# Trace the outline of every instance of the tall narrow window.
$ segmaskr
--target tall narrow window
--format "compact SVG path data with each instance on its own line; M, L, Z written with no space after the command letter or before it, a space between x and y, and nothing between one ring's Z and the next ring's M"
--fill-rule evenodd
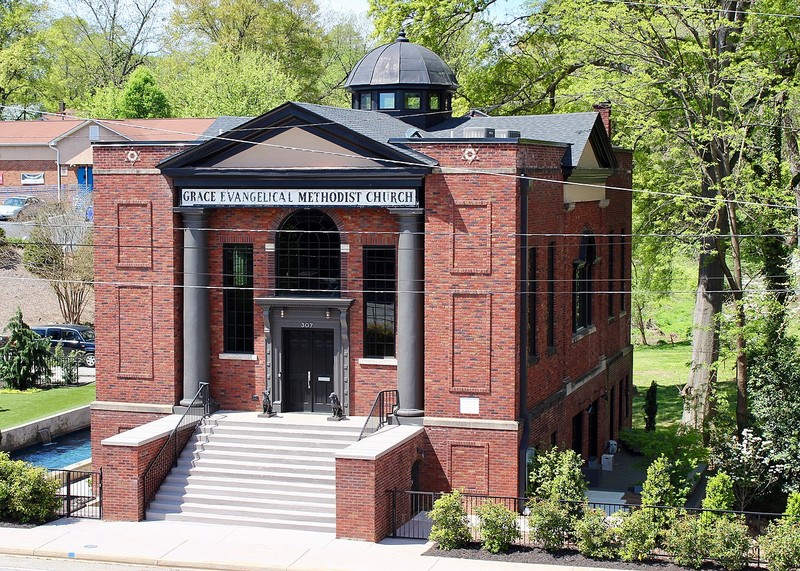
M573 333L588 327L593 323L592 318L592 269L595 259L595 246L594 237L590 235L585 235L582 240L578 258L574 261L573 282Z
M626 309L626 292L627 288L626 277L626 242L625 229L623 228L620 235L620 291L620 312L624 312Z
M547 325L547 340L548 348L555 348L555 243L551 241L548 245L547 291L548 318Z
M536 266L537 262L536 257L536 248L532 247L528 249L527 266L527 347L529 357L537 354L537 346L536 342L537 332L537 325L536 321L537 315L537 310L536 306L537 298Z
M253 306L253 244L223 244L223 273L224 353L252 353L254 345Z
M396 269L396 253L394 248L382 247L365 247L363 254L364 344L364 356L376 358L395 357Z
M277 296L329 297L336 297L340 296L341 246L339 233L335 223L328 215L319 210L299 210L288 216L279 229L276 240L276 274Z
M615 287L614 274L615 269L614 256L616 245L612 230L608 230L608 245L607 249L608 255L608 262L607 266L608 270L608 293L606 297L608 302L608 316L613 318L614 312L614 303L615 297L613 292Z

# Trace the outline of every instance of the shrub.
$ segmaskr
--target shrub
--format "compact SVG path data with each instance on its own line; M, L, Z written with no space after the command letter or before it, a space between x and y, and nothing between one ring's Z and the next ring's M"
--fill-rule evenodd
M587 483L581 471L583 460L577 453L572 450L559 451L557 448L553 448L536 456L533 460L533 467L530 478L530 494L536 499L563 500L582 503L585 499Z
M786 509L784 513L790 516L800 517L800 492L794 492L787 498L787 505Z
M696 569L700 568L708 554L710 545L710 533L699 517L687 514L675 520L673 524L665 533L665 546L667 551L672 557L676 564Z
M744 568L748 563L751 542L747 526L742 516L727 515L717 519L711 531L709 556L727 571L738 571Z
M540 543L546 551L555 551L561 548L572 531L573 516L570 512L569 505L559 501L546 499L547 500L530 500L529 505L530 511L528 522L532 540Z
M648 557L655 548L658 531L651 513L653 509L641 508L631 512L624 517L618 531L620 541L619 556L625 561L640 561Z
M50 377L51 372L49 364L49 340L41 337L32 331L24 321L19 307L6 328L9 332L8 341L0 350L0 383L5 382L6 386L13 389L24 390L34 387L39 380Z
M725 472L720 472L708 480L705 497L702 502L701 507L705 510L731 510L734 504L735 499L733 489L733 481ZM708 526L720 518L720 514L709 511L704 511L701 516L701 520L703 524Z
M606 516L605 512L600 509L584 509L583 515L575 524L575 537L578 550L585 556L594 559L608 559L615 558L617 554L616 528Z
M36 522L45 522L54 518L61 501L57 496L61 484L54 478L50 477L46 470L31 465L25 462L10 460L8 454L0 452L0 517L19 523Z
M658 408L657 392L658 388L657 382L653 380L645 395L645 403L643 407L643 410L645 414L645 430L649 432L655 430L656 426L656 419Z
M797 570L800 559L800 522L791 518L782 518L768 525L766 534L760 538L761 555L768 561L767 565L768 571L790 571Z
M461 493L456 490L448 494L444 494L436 500L430 513L430 517L433 522L429 540L437 542L442 550L449 550L459 548L470 542L471 536L468 526L466 512L462 504Z
M477 511L482 539L482 546L491 553L505 552L515 541L521 538L521 533L518 527L518 514L500 504L490 503L479 507Z
M670 465L666 457L663 455L651 463L647 470L647 476L642 488L641 499L642 506L661 506L676 507L682 505L684 501L671 481ZM663 509L644 510L645 515L638 517L647 517L652 520L651 527L657 531L655 538L657 546L662 538L663 534L671 525L675 517L675 510Z

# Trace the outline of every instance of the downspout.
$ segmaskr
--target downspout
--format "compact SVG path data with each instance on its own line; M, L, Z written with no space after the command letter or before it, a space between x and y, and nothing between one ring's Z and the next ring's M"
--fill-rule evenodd
M527 353L528 343L527 323L528 301L528 285L527 267L529 239L528 234L528 221L530 181L525 178L520 178L520 189L521 199L520 204L521 230L522 234L520 244L519 266L521 279L519 279L521 300L520 347L520 363L519 367L520 389L519 417L522 423L522 432L518 448L518 497L524 497L527 489L527 453L530 430L530 419L527 411L528 375L528 357ZM519 171L518 175L523 176L525 171ZM524 506L519 506L520 511Z
M62 190L61 165L60 162L60 149L51 142L47 144L50 148L56 152L56 163L57 183L58 203L61 204Z

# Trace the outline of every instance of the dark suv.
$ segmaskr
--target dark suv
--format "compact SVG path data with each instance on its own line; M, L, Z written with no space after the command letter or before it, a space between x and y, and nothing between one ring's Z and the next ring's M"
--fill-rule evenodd
M65 324L63 325L49 325L37 326L30 328L36 333L43 337L49 337L53 349L59 344L61 344L65 353L69 353L73 351L84 351L83 363L89 367L95 367L95 331L90 327L82 325Z

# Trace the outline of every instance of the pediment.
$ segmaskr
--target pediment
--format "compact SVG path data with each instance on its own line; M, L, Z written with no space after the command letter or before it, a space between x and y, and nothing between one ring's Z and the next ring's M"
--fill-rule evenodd
M382 139L370 136L290 102L230 129L207 141L165 160L159 165L163 173L172 176L184 176L190 173L197 175L204 172L237 173L242 176L270 171L302 170L353 171L396 169L407 169L427 165L412 155Z
M213 156L195 165L200 168L233 169L286 169L309 168L372 168L381 167L380 163L334 141L300 127L290 127L260 141L253 143L243 143L221 156Z

